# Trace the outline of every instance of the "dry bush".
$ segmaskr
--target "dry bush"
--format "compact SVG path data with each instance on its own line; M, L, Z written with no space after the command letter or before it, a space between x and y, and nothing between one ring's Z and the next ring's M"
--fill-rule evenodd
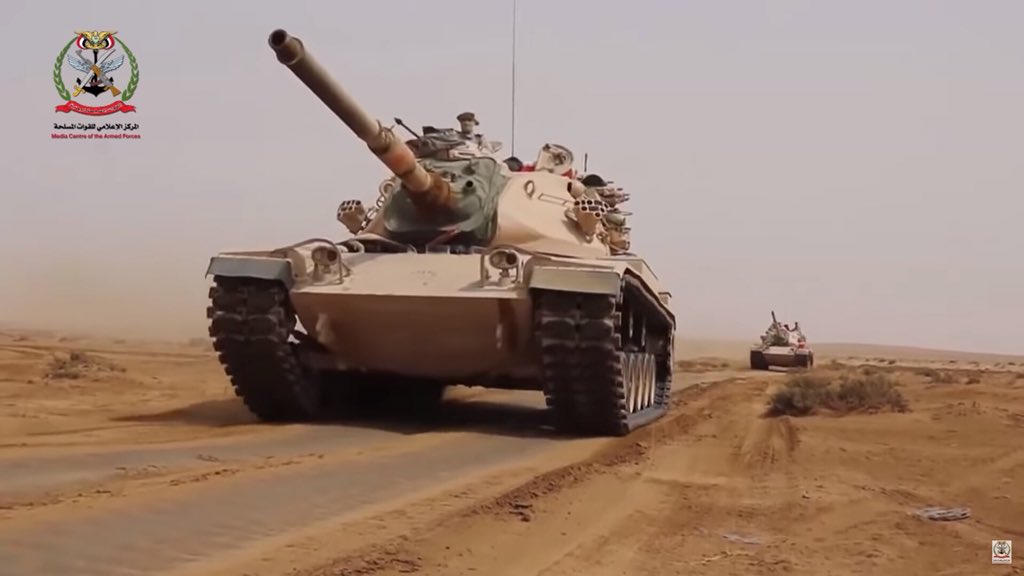
M853 364L836 360L832 360L821 367L821 369L838 372L847 371L857 371L862 374L867 375L882 373L893 373L900 372L906 368L897 364L891 364L887 362L881 364L863 363Z
M913 372L917 375L925 377L929 379L931 383L941 383L945 384L952 383L956 383L958 379L956 375L944 370L940 371L932 368L916 368Z
M727 369L733 366L729 361L717 359L695 359L693 360L680 360L675 363L676 368L683 372L698 373Z
M866 376L872 376L881 372L880 367L873 365L868 364L860 365L859 373Z
M892 366L897 364L897 362L895 359L891 359L887 361L888 366L889 365Z
M846 372L837 374L815 373L795 374L789 377L784 386L773 394L769 402L766 416L803 416L825 411L840 415L858 412L873 413L883 411L905 412L909 409L907 401L897 387L896 381L884 373L863 374L863 370L859 372Z
M54 355L47 367L44 375L45 379L81 379L91 373L102 372L125 372L124 368L112 361L77 351L72 351L66 355Z

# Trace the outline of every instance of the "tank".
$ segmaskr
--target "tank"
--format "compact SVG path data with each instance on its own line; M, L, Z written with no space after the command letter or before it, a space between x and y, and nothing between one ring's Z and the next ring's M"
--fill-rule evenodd
M750 349L750 368L756 370L767 370L774 366L779 367L792 367L809 368L813 367L814 361L813 350L807 345L807 341L800 327L799 322L795 322L793 327L778 322L774 311L771 311L772 322L760 338L761 342Z
M340 202L336 216L343 228L341 239L308 238L283 247L220 252L211 258L206 274L213 277L207 314L214 348L237 393L252 412L265 421L295 421L380 410L418 416L440 405L446 386L459 385L536 391L544 396L554 426L571 434L624 435L667 414L673 367L675 320L668 293L644 258L630 252L629 231L621 205L629 196L601 176L576 174L572 150L552 142L541 147L533 165L496 155L501 143L449 129L425 128L414 136L406 141L366 113L306 50L301 40L277 29L268 38L276 57L361 140L388 171L376 191Z

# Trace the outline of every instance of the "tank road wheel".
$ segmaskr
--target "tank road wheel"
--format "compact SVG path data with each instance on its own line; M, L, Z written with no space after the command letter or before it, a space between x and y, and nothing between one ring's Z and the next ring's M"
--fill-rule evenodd
M265 421L305 420L318 415L324 403L322 380L318 374L302 368L298 356L300 344L288 341L296 325L296 316L289 303L287 290L279 282L247 278L216 277L209 293L210 305L206 311L210 321L209 332L220 361L237 394L253 414Z
M619 298L603 295L543 290L535 292L535 325L543 356L544 388L547 403L554 415L556 427L566 432L603 435L624 435L663 416L668 410L672 370L674 322L661 308L659 300L649 294L638 280L626 275Z
M755 350L750 351L750 368L753 370L768 370L769 368L768 364L763 352Z

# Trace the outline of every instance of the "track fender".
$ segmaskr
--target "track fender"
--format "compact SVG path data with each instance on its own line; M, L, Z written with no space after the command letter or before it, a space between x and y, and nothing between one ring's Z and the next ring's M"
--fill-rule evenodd
M618 296L622 287L622 275L614 269L608 268L584 267L575 267L555 265L539 265L532 268L528 283L528 287L532 289L538 289Z
M294 281L291 262L289 259L260 256L222 255L211 257L206 276L244 277L279 281L289 288L293 287Z

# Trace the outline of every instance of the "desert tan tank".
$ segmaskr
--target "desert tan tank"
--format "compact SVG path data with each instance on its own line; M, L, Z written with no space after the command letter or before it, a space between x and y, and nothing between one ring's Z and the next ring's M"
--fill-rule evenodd
M805 336L800 327L799 322L795 322L793 327L778 322L774 311L772 311L772 322L761 338L761 342L750 349L750 368L756 370L768 370L771 366L810 368L814 366L814 351L809 347Z
M625 215L617 206L629 197L597 175L576 176L571 150L555 144L544 144L534 165L495 156L501 146L472 133L475 117L460 114L461 131L426 128L407 142L369 115L322 69L297 38L276 29L268 40L277 56L369 149L391 173L378 187L375 205L367 208L359 198L341 202L336 217L349 233L343 241L313 238L275 249L222 252L212 258L206 274L213 276L208 314L214 347L239 396L256 415L267 421L311 419L338 405L358 412L370 407L422 411L440 403L445 386L456 384L543 392L557 427L576 434L623 435L664 415L669 405L675 324L667 293L643 258L630 253Z

